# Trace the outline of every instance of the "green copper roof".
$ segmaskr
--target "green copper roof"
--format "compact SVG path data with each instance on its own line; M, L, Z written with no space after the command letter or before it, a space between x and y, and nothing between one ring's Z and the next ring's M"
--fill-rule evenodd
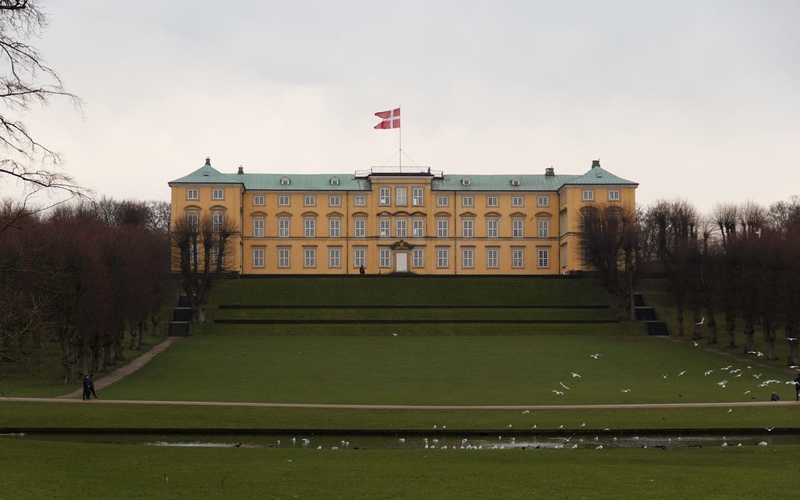
M535 174L525 175L503 174L485 175L459 174L443 175L439 172L431 177L432 189L438 191L522 191L558 191L562 186L575 185L628 185L637 186L637 183L621 178L607 171L599 166L599 161L595 160L591 169L583 175L565 174ZM224 174L213 168L207 158L206 164L188 175L169 182L170 187L177 184L240 184L247 190L316 191L371 191L370 176L357 176L353 174L250 174L242 173Z

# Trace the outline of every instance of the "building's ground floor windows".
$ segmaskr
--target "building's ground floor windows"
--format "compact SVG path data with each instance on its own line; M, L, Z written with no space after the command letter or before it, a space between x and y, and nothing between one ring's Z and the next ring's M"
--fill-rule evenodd
M366 267L366 248L361 247L356 249L355 247L353 257L354 267L359 268L362 266Z
M278 267L282 269L286 269L291 267L290 254L290 248L283 247L279 247L278 250Z
M499 248L487 248L486 251L487 260L486 263L487 268L499 268Z
M341 268L341 247L332 247L328 249L329 259L329 268Z
M524 248L512 248L512 267L518 269L524 268Z
M265 267L265 248L261 247L254 247L253 250L253 268L261 268Z
M387 248L380 248L379 251L379 267L384 268L391 268L391 250Z
M474 268L474 248L462 248L462 268Z
M437 248L437 268L449 268L449 248Z
M412 267L417 268L424 268L425 264L425 253L423 248L414 248L412 256Z
M316 248L313 247L303 248L304 254L304 267L309 268L316 268Z
M537 268L549 268L549 248L539 248L537 251L538 257Z

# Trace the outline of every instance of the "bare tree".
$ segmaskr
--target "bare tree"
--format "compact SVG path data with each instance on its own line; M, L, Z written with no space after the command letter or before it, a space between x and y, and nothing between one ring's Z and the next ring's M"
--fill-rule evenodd
M731 349L736 348L735 334L737 313L739 309L739 302L741 291L739 285L741 281L737 279L740 269L740 247L737 243L737 235L738 207L734 204L720 204L713 209L712 216L718 228L721 239L721 250L719 256L719 264L717 268L725 320L725 329L728 339L727 347Z
M85 195L86 191L77 185L71 177L59 171L61 160L58 154L34 138L20 118L32 107L47 105L52 98L66 98L79 108L81 103L78 97L66 91L56 71L45 63L44 59L37 49L28 43L31 38L38 37L47 26L47 18L36 0L0 0L0 101L3 105L0 109L0 182L17 182L22 185L24 193L22 200L24 207L31 194L42 190L63 192L71 197Z

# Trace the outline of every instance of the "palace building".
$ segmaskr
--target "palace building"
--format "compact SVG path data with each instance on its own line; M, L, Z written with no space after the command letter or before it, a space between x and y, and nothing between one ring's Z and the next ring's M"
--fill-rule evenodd
M427 167L376 167L351 174L246 174L240 166L237 173L225 174L213 168L209 158L201 168L169 183L171 190L172 221L184 216L191 222L209 214L215 222L227 219L238 230L224 259L225 268L243 275L337 275L360 274L362 266L366 274L411 273L429 275L554 275L583 270L583 256L579 239L580 211L588 206L615 205L634 211L636 183L619 177L602 168L596 159L584 174L557 174L551 166L541 174L450 175ZM180 268L180 253L173 251L173 270Z

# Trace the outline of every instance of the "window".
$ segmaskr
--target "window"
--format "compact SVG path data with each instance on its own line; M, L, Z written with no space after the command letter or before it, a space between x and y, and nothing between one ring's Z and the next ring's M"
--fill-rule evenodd
M437 237L444 238L448 237L449 220L445 219L437 219Z
M512 248L512 267L517 269L524 268L524 248Z
M511 179L511 185L516 187L520 186L521 182L520 178L516 177Z
M491 196L487 197L487 206L490 207L498 207L499 205L499 198L496 196Z
M280 184L283 186L287 186L290 185L290 178L286 177L282 177L280 180Z
M329 237L336 238L340 237L340 231L341 223L340 219L329 219Z
M199 214L196 212L187 212L187 223L188 227L191 232L197 232L199 229Z
M582 193L582 201L594 201L594 191L592 190L583 190Z
M520 219L516 219L512 221L512 237L517 238L524 238L524 220Z
M423 206L423 188L419 187L413 187L412 190L412 204L415 206Z
M290 248L278 248L278 268L290 268Z
M548 207L549 205L549 197L547 196L539 196L537 199L537 205L540 207Z
M396 219L396 238L403 238L407 237L407 219Z
M379 251L379 267L383 268L387 268L391 267L391 254L390 249L385 248L381 248Z
M382 237L390 237L390 220L388 219L380 219L379 222L379 236Z
M618 190L609 190L608 193L608 201L620 201L620 191Z
M462 207L473 207L474 205L474 198L471 196L463 196L462 199Z
M329 197L329 206L332 207L336 207L341 206L341 197L337 195L333 195Z
M499 268L499 248L487 248L486 250L487 260L486 264L487 268Z
M279 197L279 206L289 206L290 204L290 197L287 195L282 195L280 196Z
M282 238L286 238L290 237L290 219L279 219L278 223L279 229L279 234L278 236Z
M495 219L488 219L487 222L487 238L498 238L498 232L499 220Z
M309 268L316 268L316 248L310 247L312 248L304 248L304 267Z
M215 264L213 265L221 264L220 259L220 251L219 242L214 242L211 248L210 255L210 263ZM224 256L222 262L224 264Z
M329 268L341 268L341 247L332 247L328 249L329 259Z
M462 268L474 268L474 248L462 248Z
M512 206L515 207L520 207L524 206L524 198L521 196L516 196L512 197Z
M438 196L437 199L437 206L440 207L445 207L449 206L449 198L445 196Z
M256 206L261 206L265 205L265 196L261 195L255 195L253 198L253 204Z
M549 238L549 220L544 219L538 221L538 238Z
M379 190L379 204L382 206L386 206L391 204L391 189L388 187L381 187Z
M338 186L340 184L340 180L339 178L334 176L335 177L331 177L329 180L330 185L334 186Z
M354 197L354 205L357 206L366 206L366 196L362 195L358 195Z
M224 190L222 189L213 189L212 192L212 199L215 200L220 200L224 199Z
M415 268L424 268L424 249L418 248L414 248L412 256L412 266Z
M354 229L355 233L354 234L355 237L362 238L366 236L366 219L355 219L354 224Z
M424 219L415 219L412 221L413 231L413 237L418 238L424 238Z
M253 219L253 236L259 238L263 238L264 236L265 223L264 219Z
M261 268L265 267L265 249L257 247L253 249L253 268Z
M541 248L537 250L538 256L538 264L537 264L539 268L545 268L549 267L549 249Z
M355 267L359 267L363 266L366 267L366 249L360 247L358 248L354 248L354 257L353 261Z
M449 248L437 248L437 268L449 268Z
M315 206L316 202L316 200L314 195L305 195L304 198L304 206Z
M467 238L472 238L474 235L474 219L463 219L462 222L462 237Z
M311 238L315 237L315 219L306 218L308 219L304 219L304 236L307 238Z
M212 215L212 232L221 232L224 227L224 222L225 218L224 213L220 212L214 212Z
M186 196L187 200L195 200L199 199L198 189L187 189L186 192Z
M396 202L395 200L396 205L404 206L407 205L407 187L396 187L395 192Z
M560 230L562 235L567 233L567 215L566 213L562 213L560 217L560 223L561 227Z

